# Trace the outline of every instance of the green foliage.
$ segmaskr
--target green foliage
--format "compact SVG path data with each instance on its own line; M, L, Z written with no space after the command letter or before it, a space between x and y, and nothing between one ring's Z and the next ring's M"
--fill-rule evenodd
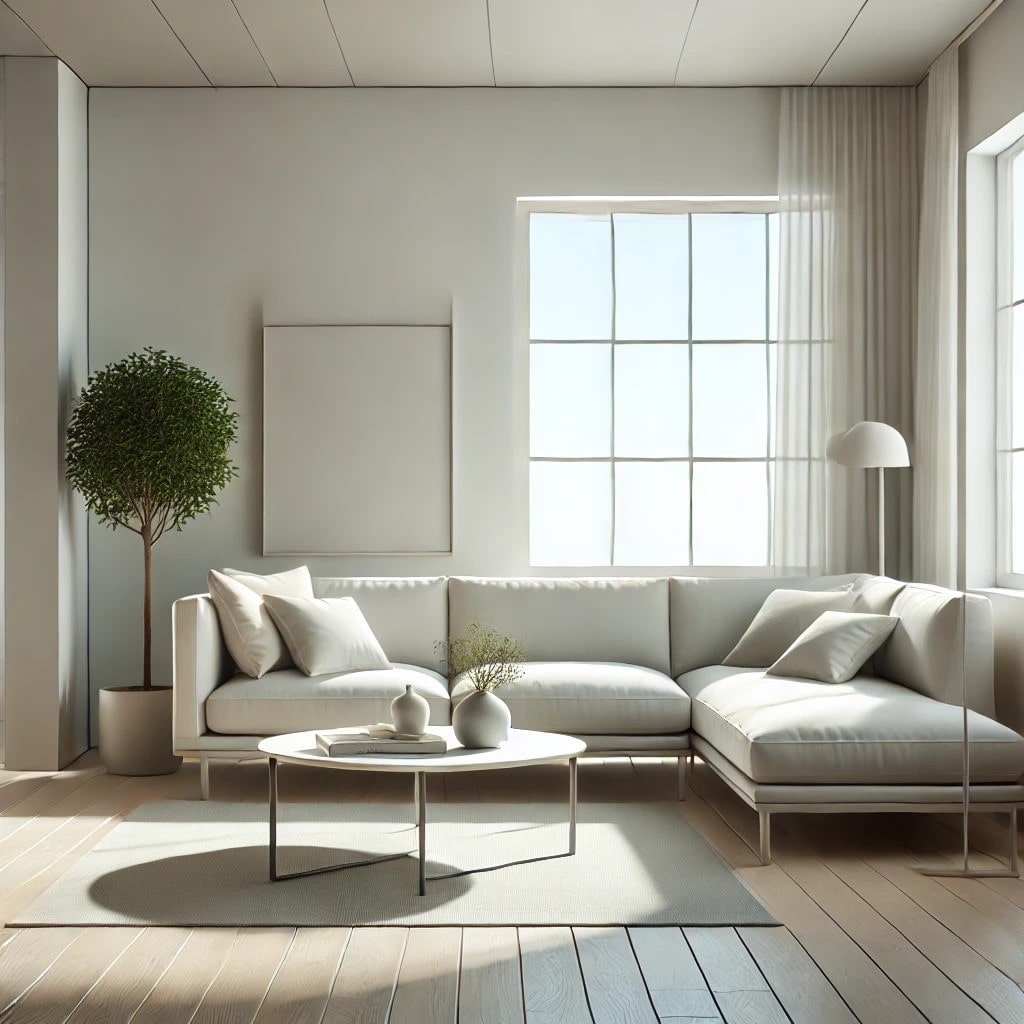
M237 414L230 409L231 400L215 378L168 353L147 348L110 365L91 376L70 419L66 447L67 478L102 524L134 530L153 544L169 529L180 530L183 524L209 511L217 493L239 472L227 453L237 436Z
M447 661L449 680L466 673L476 690L492 691L523 676L521 665L526 659L525 651L520 642L474 620L462 636L438 642L434 647Z

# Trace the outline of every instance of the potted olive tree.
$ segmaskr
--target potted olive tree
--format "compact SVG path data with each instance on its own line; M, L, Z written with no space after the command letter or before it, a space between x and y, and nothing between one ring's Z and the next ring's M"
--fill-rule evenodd
M142 540L144 568L142 684L102 688L99 703L100 755L108 772L125 775L157 775L176 771L182 760L172 754L172 687L152 685L152 547L164 534L209 511L216 495L238 473L227 452L237 436L237 414L230 409L231 400L215 378L168 353L147 348L102 369L90 377L70 418L66 449L67 478L102 524L135 532Z

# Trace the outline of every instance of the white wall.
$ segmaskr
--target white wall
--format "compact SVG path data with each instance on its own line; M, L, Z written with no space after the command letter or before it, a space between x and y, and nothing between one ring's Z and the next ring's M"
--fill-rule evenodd
M962 463L965 485L964 577L969 587L993 587L995 554L993 534L995 463L986 453L994 448L994 417L995 373L992 340L994 329L994 249L995 213L992 201L1000 130L1024 114L1024 0L1007 0L960 49L961 249L961 341L966 377L963 399L966 409ZM998 717L1019 731L1024 731L1024 593L985 590L993 604L996 635L996 696Z
M207 567L228 565L277 570L295 561L260 556L260 348L263 323L452 323L454 350L454 554L448 558L321 559L310 562L315 574L528 573L524 361L516 349L514 290L515 198L534 195L761 195L777 191L778 90L94 90L90 91L90 361L93 369L147 344L166 348L216 374L237 401L242 435L235 455L242 472L210 517L162 540L155 550L155 680L167 681L169 670L169 607L175 597L204 589ZM136 683L140 666L141 549L136 536L92 527L90 563L92 687Z
M71 403L85 380L87 355L87 92L80 80L55 58L6 58L5 137L6 176L5 401L6 467L5 575L7 720L17 724L6 735L6 767L20 769L53 769L65 765L88 746L86 561L87 531L84 511L64 480L63 439Z

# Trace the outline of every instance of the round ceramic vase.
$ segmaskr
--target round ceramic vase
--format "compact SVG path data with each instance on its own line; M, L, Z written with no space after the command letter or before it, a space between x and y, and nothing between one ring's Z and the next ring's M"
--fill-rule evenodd
M412 685L406 685L405 692L392 700L391 705L392 720L396 732L402 734L420 736L425 732L429 721L429 705L427 700L413 689Z
M507 741L511 722L511 714L507 705L490 691L474 690L465 697L452 711L452 726L456 737L465 748L497 748Z

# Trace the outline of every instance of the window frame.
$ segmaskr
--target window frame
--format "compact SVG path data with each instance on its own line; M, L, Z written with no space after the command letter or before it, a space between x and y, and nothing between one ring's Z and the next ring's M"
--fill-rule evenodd
M611 573L645 572L669 569L677 575L772 576L772 537L771 476L776 458L769 429L764 456L734 457L696 456L693 451L693 405L689 408L689 455L668 457L630 457L611 455L590 457L545 457L532 455L530 441L531 406L529 380L530 353L534 344L585 344L589 339L532 339L530 319L530 214L560 213L605 216L616 214L659 213L682 216L694 214L777 214L780 210L779 196L659 197L520 197L517 199L517 313L519 348L525 357L525 437L527 562L531 569L559 571L592 568ZM530 468L534 462L572 462L612 464L613 478L609 561L584 565L533 563L530 539ZM689 467L689 563L632 565L615 561L615 514L614 466L618 462L656 463L661 462L686 463ZM766 565L702 565L693 562L693 467L699 463L722 464L736 463L763 464L768 478L767 556ZM686 345L690 360L690 386L692 390L692 358L694 347L709 344L764 344L766 361L771 359L771 346L779 341L768 323L765 339L616 339L613 324L610 338L599 341L612 347L614 361L614 345ZM766 254L766 318L772 307L770 254ZM767 411L770 420L775 403L769 387ZM771 242L771 229L766 230L766 246ZM692 336L692 305L690 311Z
M1013 312L1016 307L1024 307L1024 297L1013 301L1013 199L1010 166L1015 157L1024 152L1024 135L996 156L996 257L995 261L996 393L996 586L1024 590L1024 573L1013 573L1013 543L1012 456L1014 452L1024 452L1024 445L1013 448ZM1018 414L1024 418L1024 408Z

